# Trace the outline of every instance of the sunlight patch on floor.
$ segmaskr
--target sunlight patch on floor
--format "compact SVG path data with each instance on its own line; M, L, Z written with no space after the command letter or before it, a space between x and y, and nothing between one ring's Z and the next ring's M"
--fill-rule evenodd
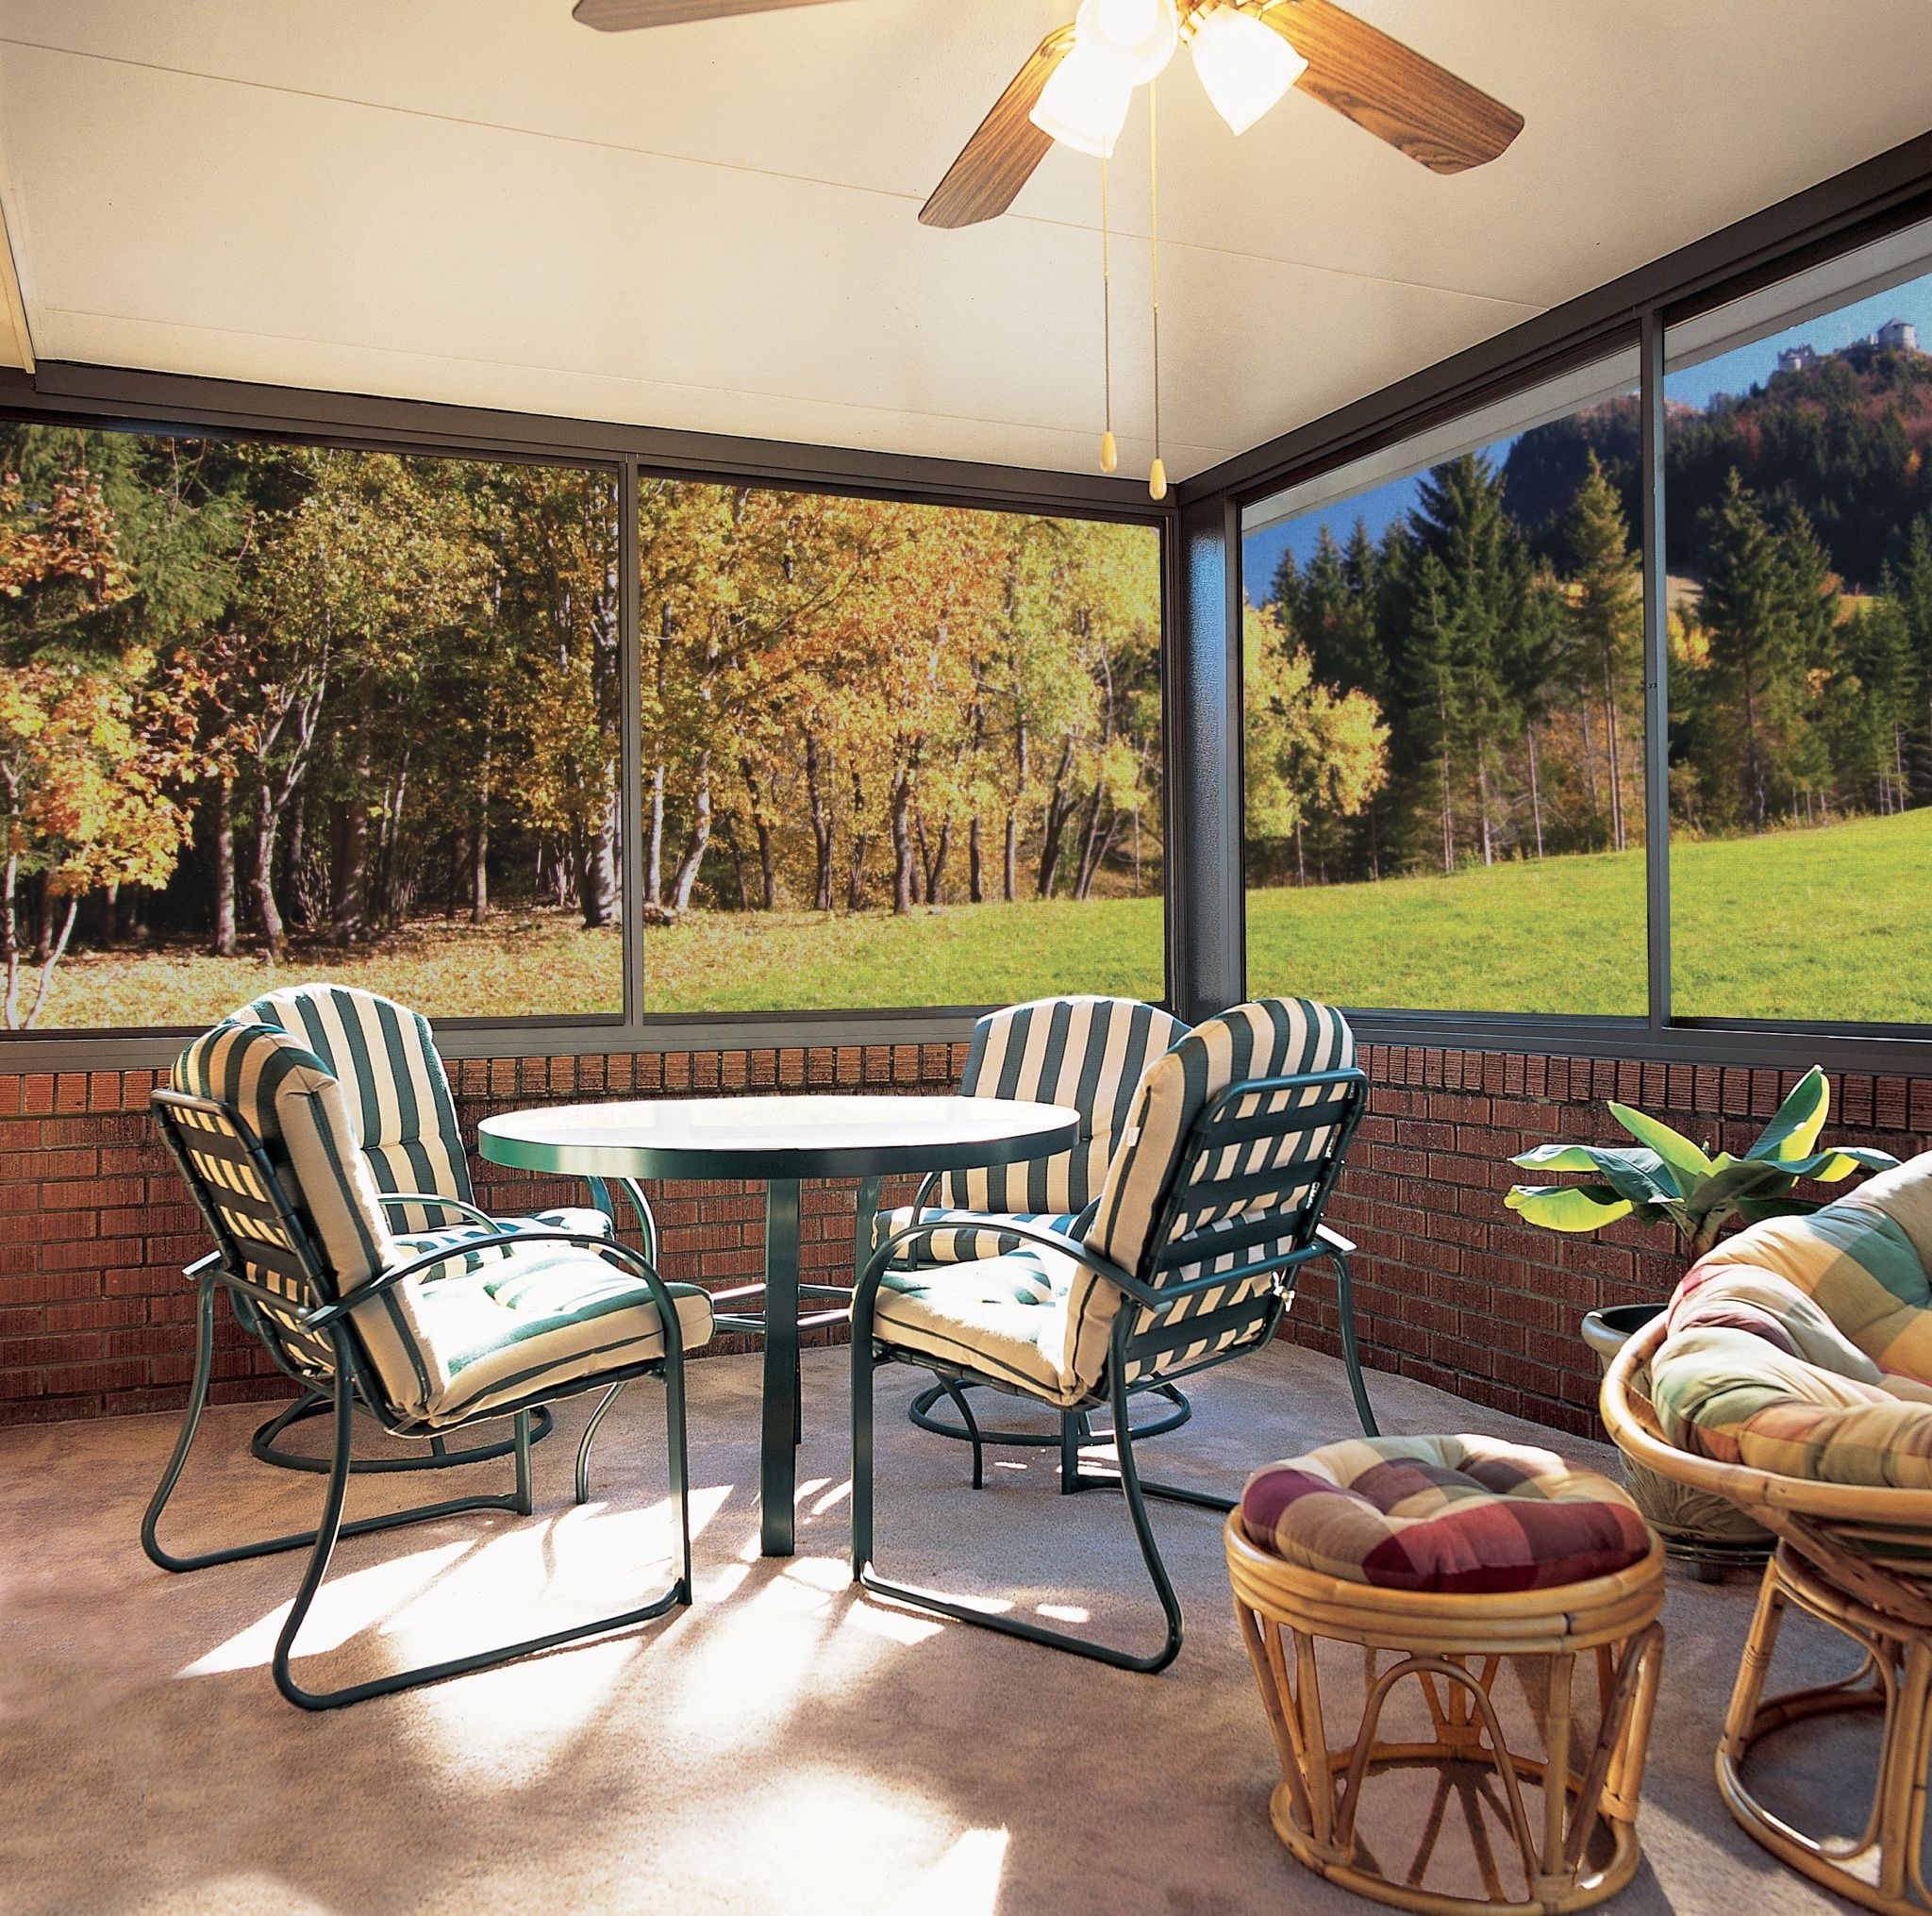
M420 1552L330 1579L319 1594L306 1621L296 1654L332 1650L377 1624L430 1587L473 1547L460 1542ZM291 1605L292 1598L175 1673L182 1679L266 1666Z
M940 1861L877 1909L876 1916L993 1916L998 1905L1009 1839L1008 1831L1003 1827L970 1830L958 1837Z
M208 1911L220 1910L224 1916L336 1916L337 1907L303 1893L286 1882L259 1872L244 1872L208 1877L143 1898L140 1906L142 1916L207 1916Z

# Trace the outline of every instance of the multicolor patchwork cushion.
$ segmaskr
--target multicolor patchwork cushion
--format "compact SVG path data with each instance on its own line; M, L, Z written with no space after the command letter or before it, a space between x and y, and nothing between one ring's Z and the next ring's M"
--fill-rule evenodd
M1622 1489L1602 1474L1570 1463L1552 1452L1466 1435L1350 1440L1264 1468L1250 1477L1238 1508L1249 1541L1290 1562L1333 1577L1385 1588L1447 1593L1478 1594L1559 1587L1615 1573L1641 1559L1652 1546L1648 1528Z
M1932 1488L1932 1287L1924 1261L1932 1253L1932 1154L1924 1154L1808 1216L1771 1219L1742 1231L1703 1258L1682 1281L1669 1307L1667 1334L1650 1366L1650 1393L1666 1439L1693 1453L1785 1475L1859 1486Z

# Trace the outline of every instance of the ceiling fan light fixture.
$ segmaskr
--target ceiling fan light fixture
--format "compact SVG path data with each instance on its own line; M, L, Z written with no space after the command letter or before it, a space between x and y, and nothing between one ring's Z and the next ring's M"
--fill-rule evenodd
M1223 5L1197 19L1190 43L1195 69L1214 107L1236 135L1241 134L1282 98L1309 64L1282 35L1255 16Z
M1080 37L1050 75L1028 117L1033 125L1058 142L1091 157L1109 158L1130 106L1134 83L1126 63L1108 46Z
M1179 19L1174 0L1082 0L1075 22L1076 44L1095 46L1113 54L1126 64L1130 86L1144 85L1158 75L1174 57L1179 40Z

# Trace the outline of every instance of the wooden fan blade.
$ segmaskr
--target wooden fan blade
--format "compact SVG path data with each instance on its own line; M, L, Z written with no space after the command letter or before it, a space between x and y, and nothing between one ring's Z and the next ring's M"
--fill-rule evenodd
M827 4L827 0L577 0L572 14L578 23L603 32L619 32L701 21L714 18L771 11L792 7Z
M1070 25L1048 34L1013 79L957 158L920 212L920 222L931 227L957 228L990 220L1005 212L1054 142L1027 118L1048 80L1074 42L1074 30Z
M1503 154L1524 125L1524 117L1329 0L1274 0L1261 16L1309 63L1296 85L1436 173L1454 174L1486 163Z

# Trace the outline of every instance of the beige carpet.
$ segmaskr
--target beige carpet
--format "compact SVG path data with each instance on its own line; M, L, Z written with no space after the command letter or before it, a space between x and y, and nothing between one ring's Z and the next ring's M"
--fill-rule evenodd
M265 1658L301 1560L291 1556L172 1577L149 1566L135 1541L141 1509L173 1436L170 1420L132 1419L0 1432L0 1905L11 1916L61 1912L605 1910L837 1912L837 1916L1131 1916L1365 1908L1291 1863L1265 1821L1274 1755L1230 1613L1216 1518L1172 1505L1156 1514L1189 1615L1189 1642L1166 1674L1139 1677L857 1599L847 1585L843 1352L808 1353L798 1557L773 1562L756 1557L757 1360L713 1359L692 1367L697 1606L636 1634L318 1718L294 1711L273 1691ZM658 1392L635 1385L602 1432L593 1505L568 1503L575 1406L538 1455L538 1516L470 1519L345 1544L310 1627L315 1682L587 1615L660 1579L666 1536ZM1125 1515L1111 1492L1058 1498L1043 1453L1005 1452L984 1493L966 1489L963 1449L910 1430L897 1416L912 1375L882 1376L881 1562L899 1575L1152 1634ZM1749 1843L1720 1807L1709 1758L1752 1598L1742 1583L1715 1590L1672 1579L1668 1658L1642 1825L1646 1868L1614 1908L1636 1913L1841 1908ZM1161 1474L1236 1488L1245 1468L1353 1428L1340 1367L1288 1348L1200 1380L1196 1423L1147 1452ZM243 1443L259 1406L213 1412L175 1510L177 1547L311 1523L320 1481L249 1462ZM1870 1763L1856 1742L1800 1729L1783 1754L1791 1803L1850 1819ZM1374 1379L1385 1428L1547 1436L1413 1384ZM408 1501L407 1479L358 1484L351 1513Z

